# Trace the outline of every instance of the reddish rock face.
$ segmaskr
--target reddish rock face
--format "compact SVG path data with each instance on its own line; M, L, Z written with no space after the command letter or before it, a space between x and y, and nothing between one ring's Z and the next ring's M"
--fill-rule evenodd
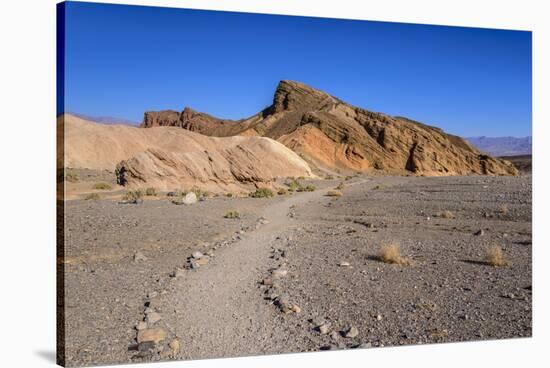
M445 175L466 175L471 174L494 175L517 175L518 171L510 162L484 155L460 137L447 134L440 129L401 117L395 117L362 109L348 104L324 92L294 81L281 81L275 92L272 105L257 114L243 120L223 120L187 108L180 114L174 111L149 112L145 114L142 127L161 126L178 126L201 134L220 137L238 135L263 136L278 140L299 154L315 167L324 171L375 171L394 174Z

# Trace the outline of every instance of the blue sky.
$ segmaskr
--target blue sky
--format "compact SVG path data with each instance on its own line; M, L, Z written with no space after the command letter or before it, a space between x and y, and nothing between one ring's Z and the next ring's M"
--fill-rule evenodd
M239 119L254 114L270 104L277 84L282 79L297 80L325 91L351 104L371 110L409 117L463 136L531 136L531 73L531 32L298 17L70 2L66 4L65 110L94 116L112 116L140 122L144 111L164 109L182 110L186 106L223 118Z

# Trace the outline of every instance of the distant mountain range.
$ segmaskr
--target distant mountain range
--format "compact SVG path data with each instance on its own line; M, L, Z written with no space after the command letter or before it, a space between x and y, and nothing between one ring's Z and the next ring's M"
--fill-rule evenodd
M95 116L83 114L72 112L68 112L66 113L80 118L86 120L108 125L137 125L140 123L133 121L127 119L108 116Z
M488 137L482 136L480 137L470 137L465 139L480 150L494 156L510 156L532 154L532 136L518 138L516 137Z

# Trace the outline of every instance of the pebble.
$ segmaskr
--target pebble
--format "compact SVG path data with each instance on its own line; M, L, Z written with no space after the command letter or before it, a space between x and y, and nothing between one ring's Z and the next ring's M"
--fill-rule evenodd
M195 261L193 259L190 263L191 270L192 269L197 269L201 266Z
M349 267L350 265L350 263L346 261L343 261L339 263L339 266L344 267Z

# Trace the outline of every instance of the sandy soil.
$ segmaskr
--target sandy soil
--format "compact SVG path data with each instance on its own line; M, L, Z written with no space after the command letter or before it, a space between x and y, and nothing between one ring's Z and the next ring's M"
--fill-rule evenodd
M415 344L531 336L531 177L356 177L346 182L341 198L324 195L341 181L316 181L317 191L265 199L216 197L188 206L176 206L162 196L137 205L122 205L113 200L66 201L66 250L65 269L66 357L68 366L173 359L192 359L347 348ZM154 346L138 345L136 325L149 317L148 328L161 327L166 333L164 341ZM396 243L411 263L410 267L383 263L376 258L381 246ZM494 244L501 245L511 267L492 267L484 262L485 249ZM196 251L211 254L208 263L191 269L190 256ZM232 209L240 212L241 219L225 219L224 214ZM441 211L451 211L455 218L437 217Z

